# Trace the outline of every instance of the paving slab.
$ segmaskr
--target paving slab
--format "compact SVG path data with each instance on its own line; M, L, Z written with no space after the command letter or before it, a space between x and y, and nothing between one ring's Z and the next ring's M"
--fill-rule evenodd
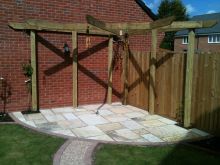
M98 140L105 141L114 141L112 138L107 135L102 135L98 136L90 137L88 139Z
M79 128L83 127L88 126L88 125L84 123L84 122L78 119L77 120L73 120L69 121L70 125L69 124L68 128Z
M13 112L12 114L19 120L23 122L27 121L26 120L21 112Z
M25 114L24 116L29 120L36 120L45 119L41 113L35 113L33 114Z
M70 113L74 111L75 110L71 107L63 107L61 108L52 108L52 111L55 113L59 113L57 114L62 113Z
M78 116L82 121L88 125L95 125L109 123L109 121L108 121L101 116L96 114L85 114L87 115L82 115Z
M125 128L124 126L119 123L106 123L108 124L96 125L96 127L97 127L103 131L106 132L110 132L111 131L120 129Z
M42 109L44 110L40 110L41 114L46 115L54 115L54 114L51 109Z
M134 118L143 117L146 115L144 113L140 112L129 112L131 113L127 113L124 115L130 118Z
M150 127L145 129L147 130L151 133L155 135L160 138L170 137L174 136L172 137L181 136L185 136L189 133L186 129L179 127L175 125L163 125L165 126L155 127L154 128Z
M112 108L110 108L111 111L116 114L123 114L128 113L133 111L124 107L118 106L119 107L114 108L116 107Z
M151 134L146 134L141 136L143 137L143 138L150 142L162 142L164 141L159 138Z
M113 141L122 142L129 142L130 140L122 136L121 136L114 131L110 131L112 132L108 132L107 135L108 135L113 139L115 140Z
M109 110L105 109L103 109L98 111L99 113L99 115L104 116L115 114Z
M75 136L71 130L65 129L61 129L63 130L53 130L52 132L54 133L61 134L69 136L75 137Z
M161 139L167 142L172 142L186 140L197 138L200 136L197 135L192 133L189 133L185 134L179 134L175 136L170 136L164 137Z
M141 137L139 135L135 133L128 129L121 129L119 130L115 130L116 134L127 139L138 139Z
M73 133L79 137L85 137L83 138L88 137L92 137L101 135L105 135L105 133L98 128L94 126L86 126L88 127L84 127L72 129Z
M35 125L39 128L46 131L51 131L62 130L62 128L55 122L50 122L50 123L36 124Z
M164 123L158 120L147 120L143 121L139 122L139 123L148 128L149 127L156 127L166 125L166 123Z
M96 114L96 112L91 110L87 110L89 111L75 111L74 114L76 116L85 115L92 114Z
M35 124L39 124L48 123L48 121L44 118L42 119L33 120L33 121Z
M133 132L139 135L143 135L149 133L149 131L148 131L144 128L140 128L142 129L137 129L133 130Z
M173 125L177 124L177 122L166 118L160 118L162 119L157 119L160 121L164 123Z
M67 118L65 119L72 121L70 120L74 120L79 119L72 113L63 113L62 116L63 114L64 118Z
M191 129L188 131L191 132L201 136L209 136L209 134L205 132L195 128Z
M122 125L130 130L132 130L144 128L143 126L132 120L128 120L120 122Z
M115 115L111 115L105 116L105 120L106 119L111 122L120 122L128 120L129 120L131 119L123 115L113 114Z
M33 121L23 121L24 123L33 127L37 127Z
M45 118L50 122L55 122L63 120L65 120L65 118L60 114L56 114L54 115L44 115Z

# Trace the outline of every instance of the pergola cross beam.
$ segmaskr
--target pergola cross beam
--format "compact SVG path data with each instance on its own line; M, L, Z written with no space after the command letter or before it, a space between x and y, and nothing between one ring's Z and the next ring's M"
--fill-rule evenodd
M98 24L96 28L95 25L95 20L93 26L89 25L86 23L61 23L43 20L36 20L30 19L23 23L9 22L9 26L14 29L17 30L25 30L46 31L63 32L67 32L72 33L72 31L75 31L80 34L102 35L106 35L106 36L118 34L116 31L119 32L120 30L124 31L130 35L142 35L146 34L153 29L157 28L159 32L160 30L161 32L172 31L177 31L185 29L207 28L210 27L214 26L217 22L213 20L214 21L189 21L173 22L174 17L169 17L167 18L158 20L150 23L151 22L143 23L105 23L101 28Z

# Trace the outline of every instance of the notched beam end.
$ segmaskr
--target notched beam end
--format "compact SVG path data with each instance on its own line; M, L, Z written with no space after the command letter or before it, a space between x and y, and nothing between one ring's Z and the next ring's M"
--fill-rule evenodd
M26 28L26 24L25 23L21 23L9 22L8 25L10 27L17 30L21 30Z
M97 19L90 15L86 15L86 17L87 23L93 26L103 30L111 33L115 35L118 35L117 31L109 28L106 23L102 21Z
M206 20L208 21L203 21L203 27L206 28L215 26L218 22L219 21L213 20Z
M162 27L166 26L171 25L172 22L175 21L176 17L174 16L170 16L172 17L169 17L161 19L155 21L150 24L151 29L159 28Z

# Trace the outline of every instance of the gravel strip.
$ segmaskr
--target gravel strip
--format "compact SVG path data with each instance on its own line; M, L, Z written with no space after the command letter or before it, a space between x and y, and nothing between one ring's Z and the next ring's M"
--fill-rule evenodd
M92 163L92 152L95 147L96 147L97 143L94 142L84 141L73 140L65 149L63 152L62 156L61 154L60 165L91 165Z

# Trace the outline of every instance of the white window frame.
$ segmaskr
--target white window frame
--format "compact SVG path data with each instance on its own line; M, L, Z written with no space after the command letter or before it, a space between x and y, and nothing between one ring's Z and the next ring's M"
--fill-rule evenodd
M208 43L211 44L215 44L220 43L220 34L210 34L212 35L208 35ZM214 40L215 38L215 42Z
M188 45L188 36L184 36L182 39L182 44L186 45L187 43Z

